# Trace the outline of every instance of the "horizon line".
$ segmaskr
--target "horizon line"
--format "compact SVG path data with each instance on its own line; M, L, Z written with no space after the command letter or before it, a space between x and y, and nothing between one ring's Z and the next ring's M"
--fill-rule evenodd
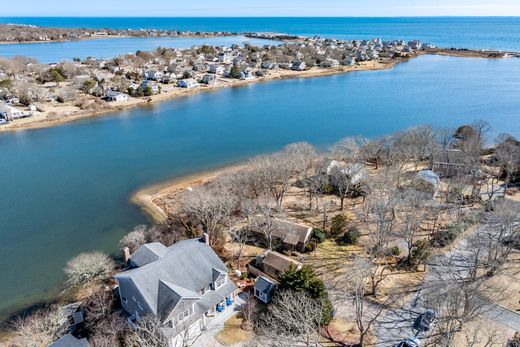
M159 18L163 19L168 18L233 18L339 18L415 18L520 18L520 15L443 15L439 16L431 15L410 15L388 16L330 16L309 16L305 15L297 16L286 16L282 15L278 16L275 15L271 16L207 16L157 16L153 15L143 16L126 15L124 16L92 15L84 15L80 16L76 15L55 15L51 16L45 15L9 15L5 16L0 16L0 18Z

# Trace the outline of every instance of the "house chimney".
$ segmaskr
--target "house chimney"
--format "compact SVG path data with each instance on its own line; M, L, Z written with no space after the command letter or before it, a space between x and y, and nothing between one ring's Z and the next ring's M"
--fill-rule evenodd
M123 254L124 262L127 263L129 262L127 261L129 261L131 257L130 253L130 249L128 247L124 247L123 250Z
M202 234L201 240L204 244L205 243L209 245L210 244L209 235L209 234L205 232L205 233Z

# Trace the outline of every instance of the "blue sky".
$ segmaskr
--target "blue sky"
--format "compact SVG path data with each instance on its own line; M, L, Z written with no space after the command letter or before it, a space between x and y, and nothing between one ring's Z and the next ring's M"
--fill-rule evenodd
M114 1L96 0L73 1L67 0L27 0L11 1L3 0L7 3L1 6L0 16L520 16L520 0L311 0L168 0L155 0L151 1L135 0Z

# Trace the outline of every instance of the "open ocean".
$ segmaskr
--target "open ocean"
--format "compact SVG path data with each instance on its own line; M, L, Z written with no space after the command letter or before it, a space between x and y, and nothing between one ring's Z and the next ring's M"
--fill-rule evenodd
M279 32L304 35L315 35L345 39L366 39L379 37L385 40L402 39L406 40L417 39L443 47L450 47L480 49L492 49L520 51L520 17L428 17L352 18L337 17L329 18L311 18L307 17L285 18L280 17L268 18L163 18L113 17L109 18L91 17L18 17L10 18L0 17L0 23L17 23L56 27L121 28L146 28L200 31L264 32Z

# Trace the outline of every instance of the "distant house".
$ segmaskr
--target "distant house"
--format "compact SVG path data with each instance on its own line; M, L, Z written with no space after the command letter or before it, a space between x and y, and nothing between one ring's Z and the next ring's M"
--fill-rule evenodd
M291 64L291 69L295 71L302 71L306 69L306 65L305 62L300 61L296 61Z
M357 60L353 57L348 57L343 60L342 64L346 66L351 66L355 65L356 61Z
M193 88L197 86L197 84L196 80L190 78L188 79L182 79L177 81L177 86L181 88L185 88L189 89Z
M271 234L273 241L281 243L285 249L296 250L303 253L307 244L310 240L312 233L312 227L307 226L284 220L274 218L269 221L270 225L268 226L264 217L262 216L255 216L252 223L249 228L251 231L261 237L265 238L264 230L267 228L271 229Z
M90 345L87 340L86 338L79 339L70 334L66 334L54 342L47 346L50 347L90 347Z
M153 94L158 94L160 91L158 84L152 81L146 80L145 80L141 82L141 86L143 90L147 89L149 86Z
M217 79L214 75L208 74L207 74L203 76L201 82L208 85L213 85L217 83Z
M228 269L209 245L205 237L180 241L169 247L159 243L144 244L130 258L131 269L120 273L114 276L119 286L119 294L122 307L129 316L128 321L130 325L138 325L141 317L149 315L155 316L164 324L165 332L170 340L170 346L180 346L184 335L188 333L192 336L199 334L206 326L208 317L213 317L224 311L231 310L234 305L236 285L228 278Z
M442 177L449 177L458 176L464 174L465 165L465 161L466 155L461 150L455 149L448 149L436 152L432 155L431 170L437 174Z
M147 79L156 81L160 80L163 76L164 75L162 72L154 70L149 70L151 71L146 71L143 73L143 77L144 77Z
M106 96L106 100L110 102L121 102L128 101L129 96L127 94L115 91L111 91L111 90L107 92Z
M430 170L423 170L418 172L416 176L412 182L412 189L422 192L429 196L430 198L434 198L439 191L441 187L441 183L440 178L438 174Z
M30 117L33 114L30 112L25 112L14 107L6 104L0 103L0 118L2 118L6 120L6 121L10 121L22 118Z
M220 75L224 75L225 71L226 71L225 67L219 64L212 64L214 65L210 65L209 72L210 73Z
M334 169L338 168L344 173L346 177L348 177L352 185L356 185L360 183L364 180L366 176L366 172L363 165L358 163L348 164L343 164L333 159L329 164L326 170L326 174L329 176L332 186L337 186L336 178L332 175Z

